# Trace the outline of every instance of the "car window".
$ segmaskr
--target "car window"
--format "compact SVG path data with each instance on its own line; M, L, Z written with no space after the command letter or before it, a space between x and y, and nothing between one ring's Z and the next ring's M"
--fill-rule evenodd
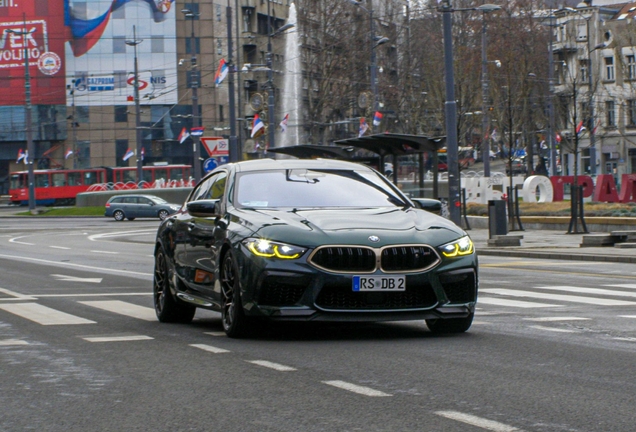
M295 169L244 173L239 177L236 196L239 206L249 207L375 207L405 205L404 200L380 177L374 173L366 171L340 170L317 170Z
M214 176L207 179L196 188L192 195L191 201L210 199L218 199L222 197L225 187L227 176L226 172L220 172Z
M139 204L150 205L152 204L152 201L149 199L144 197L140 197L139 196L138 201Z

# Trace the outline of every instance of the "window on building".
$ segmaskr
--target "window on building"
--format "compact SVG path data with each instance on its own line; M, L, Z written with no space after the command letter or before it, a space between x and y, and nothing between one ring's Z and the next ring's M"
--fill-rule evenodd
M605 57L604 62L605 60L605 66L606 72L605 76L606 80L610 81L614 81L615 79L614 58L612 57Z
M200 15L199 10L199 3L185 3L184 8L190 11L194 14L194 17L185 17L186 20L192 20L190 19L198 20Z
M613 101L607 101L605 102L606 114L606 125L609 127L615 127L616 125L615 110L615 102Z
M193 38L189 37L185 39L185 50L186 54L192 54L192 48L193 44L192 39ZM200 38L196 37L195 36L194 41L195 54L199 54L200 52Z
M588 74L589 72L589 60L587 59L581 59L579 60L580 80L582 82L587 83L589 78Z
M219 121L222 122L224 121L224 107L223 105L219 105Z
M627 65L627 79L632 79L630 80L636 79L636 56L634 55L628 55L626 59Z
M128 106L122 105L118 106L115 106L115 122L127 122L128 120Z
M587 39L587 27L586 23L580 23L578 24L577 25L577 41L586 41Z
M627 101L627 105L628 109L627 111L628 117L627 122L627 126L632 127L636 127L636 99L632 99Z
M118 139L115 141L116 147L116 166L127 166L130 164L126 161L123 161L123 156L128 152L129 141L126 139Z
M113 36L113 53L126 53L126 49L125 38L124 36Z

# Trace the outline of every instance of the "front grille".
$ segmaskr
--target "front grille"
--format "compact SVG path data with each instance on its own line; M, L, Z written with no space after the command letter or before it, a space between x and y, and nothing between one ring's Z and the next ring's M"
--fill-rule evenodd
M465 272L451 272L439 275L439 280L450 303L466 303L475 301L477 292L476 286L475 273L472 271Z
M438 256L432 248L428 246L401 246L397 247L387 247L382 250L381 261L382 270L389 272L423 270L432 266L439 261Z
M373 249L361 247L331 246L318 249L310 258L310 262L319 267L330 271L359 272L370 272L374 271L376 264L376 256Z
M323 287L316 300L316 306L324 309L337 310L383 310L391 309L396 310L405 309L424 308L432 306L438 301L430 285L424 284L416 286L407 284L406 290L402 292L393 292L389 293L381 292L353 292L351 283L345 284L330 284Z
M299 302L307 287L309 282L308 278L302 277L287 278L275 275L272 275L265 278L262 284L258 300L259 305L266 306L275 306L279 307L296 305Z

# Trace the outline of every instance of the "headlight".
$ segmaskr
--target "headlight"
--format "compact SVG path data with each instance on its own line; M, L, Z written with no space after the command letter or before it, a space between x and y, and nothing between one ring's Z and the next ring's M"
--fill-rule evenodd
M275 242L264 239L246 239L243 243L248 249L252 253L257 256L267 258L292 259L296 259L303 255L306 249L297 246Z
M472 254L474 251L473 242L467 235L453 242L447 244L440 247L442 254L446 257L454 257L468 255Z

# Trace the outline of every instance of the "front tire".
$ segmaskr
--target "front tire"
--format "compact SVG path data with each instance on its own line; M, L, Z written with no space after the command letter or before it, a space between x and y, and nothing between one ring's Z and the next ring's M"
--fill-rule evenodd
M175 299L170 291L167 259L163 249L159 249L155 256L155 265L153 283L153 300L156 314L159 321L166 323L188 323L192 321L196 311L196 307Z
M442 319L430 319L426 320L427 326L432 333L439 334L449 334L464 333L471 327L474 316L474 311L470 315L464 318Z
M165 220L168 216L169 214L167 210L161 210L158 212L158 216L161 221Z
M238 268L231 252L228 252L223 259L221 278L221 286L223 306L221 311L223 328L228 337L235 338L241 338L247 336L249 328L249 319L245 316L240 297L240 289Z

